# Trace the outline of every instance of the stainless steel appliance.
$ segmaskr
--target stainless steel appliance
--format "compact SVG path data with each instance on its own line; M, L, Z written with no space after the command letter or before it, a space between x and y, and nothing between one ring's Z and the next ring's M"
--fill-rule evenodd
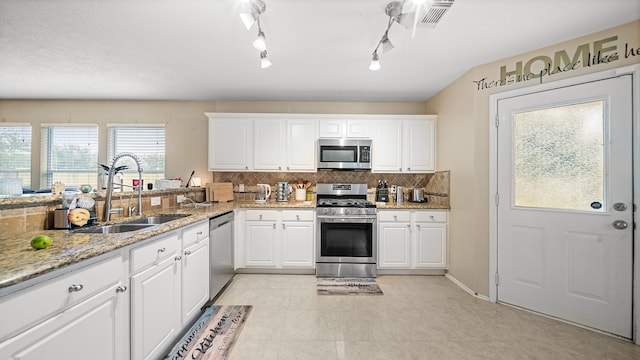
M318 139L318 157L317 169L347 170L371 170L372 165L371 158L371 151L372 141L369 139Z
M230 212L210 219L210 227L209 225L210 235L210 299L215 298L222 288L230 281L234 274L233 253L233 221L234 217L233 212Z
M256 193L255 202L259 203L263 203L266 202L271 194L271 189L270 185L266 184L257 184L256 187Z
M412 202L425 202L424 194L424 190L423 189L413 188L415 189L410 189L409 196L409 201Z
M367 184L359 183L354 184L342 183L317 183L317 194L316 275L323 277L376 277L377 242L376 209L375 204L367 200Z

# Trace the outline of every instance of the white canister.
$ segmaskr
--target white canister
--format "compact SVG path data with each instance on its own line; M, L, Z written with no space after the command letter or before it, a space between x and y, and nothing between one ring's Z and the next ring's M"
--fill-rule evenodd
M306 189L295 189L295 200L298 201L305 201L306 199Z

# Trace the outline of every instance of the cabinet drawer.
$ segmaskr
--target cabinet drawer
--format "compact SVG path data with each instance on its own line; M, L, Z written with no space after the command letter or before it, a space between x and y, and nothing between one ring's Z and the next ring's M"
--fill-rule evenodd
M277 219L278 212L275 210L247 210L246 213L246 220L249 221L276 221Z
M314 215L312 210L282 210L282 221L313 221Z
M0 323L0 340L48 316L59 312L64 309L81 301L116 283L123 281L123 261L121 256L116 256L111 258L47 281L43 283L3 298L0 302L0 306L4 317Z
M208 238L209 232L209 221L205 221L188 227L182 231L182 237L183 247L186 247L192 244Z
M131 250L131 273L135 273L143 268L168 257L175 254L179 247L180 243L177 235L174 232L173 234L148 244L135 248Z
M445 212L431 211L417 211L416 214L416 222L446 222L447 220L447 213Z
M378 220L381 222L410 222L410 211L380 211L378 214Z

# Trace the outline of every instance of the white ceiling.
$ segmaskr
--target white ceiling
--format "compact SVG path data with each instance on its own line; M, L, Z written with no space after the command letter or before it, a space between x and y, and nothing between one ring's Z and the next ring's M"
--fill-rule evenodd
M418 28L414 39L410 31L395 23L388 35L396 48L380 57L382 69L375 72L368 70L372 52L386 28L388 18L383 11L389 0L264 0L268 8L261 18L273 67L260 69L258 52L251 45L257 33L256 27L247 32L239 17L239 0L0 0L0 99L68 99L334 101L425 101L472 67L629 22L640 18L640 0L457 0L435 29Z

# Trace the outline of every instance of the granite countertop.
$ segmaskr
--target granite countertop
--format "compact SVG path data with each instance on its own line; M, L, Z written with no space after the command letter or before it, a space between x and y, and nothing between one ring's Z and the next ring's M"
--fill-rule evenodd
M424 202L420 203L416 202L409 202L405 201L405 202L398 203L394 202L390 202L386 203L376 202L376 207L381 210L396 209L408 209L413 210L417 209L432 210L450 210L450 207L437 204L430 202Z
M217 203L204 207L186 207L150 212L143 215L148 216L160 214L191 214L188 216L146 229L133 232L110 234L90 234L73 232L66 230L44 230L17 235L0 237L0 296L9 287L79 262L90 259L170 231L238 209L247 208L315 208L315 201L307 202L290 201L286 202L269 201L265 203L258 203L251 201L241 202ZM449 209L425 203L406 203L399 203L378 204L379 209ZM46 235L52 238L52 243L47 249L37 250L30 247L30 240L37 235ZM125 222L136 217L120 219Z

